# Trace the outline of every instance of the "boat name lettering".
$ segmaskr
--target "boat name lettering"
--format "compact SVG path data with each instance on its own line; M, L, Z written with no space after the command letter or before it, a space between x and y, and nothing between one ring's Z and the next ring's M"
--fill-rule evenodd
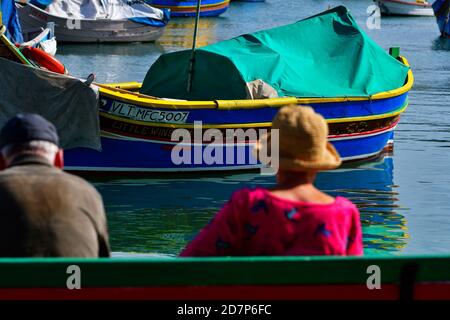
M171 123L185 123L187 119L189 112L177 111L164 111L138 107L134 105L127 104L118 102L113 102L109 113L120 116L135 120L143 121L148 122Z

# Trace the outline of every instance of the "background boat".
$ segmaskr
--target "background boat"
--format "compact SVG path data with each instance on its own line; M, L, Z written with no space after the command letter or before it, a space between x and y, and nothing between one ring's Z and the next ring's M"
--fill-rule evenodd
M170 9L171 13L171 17L194 17L196 14L197 0L146 0L146 2L153 6L157 8L163 8ZM230 0L201 0L200 15L202 17L211 17L218 16L224 13L228 8L230 4Z
M32 4L28 3L27 5L17 4L20 21L24 29L40 27L45 27L48 22L53 22L55 25L55 36L59 42L133 42L137 41L142 42L148 42L157 40L162 35L164 28L168 21L168 17L166 13L161 10L159 19L145 19L145 23L138 22L140 18L134 19L129 19L125 18L117 19L78 19L56 16Z
M381 10L381 15L394 15L417 16L433 16L433 11L430 3L425 0L376 0Z
M433 3L433 7L434 13L436 17L438 26L442 36L448 38L450 38L450 20L449 22L450 14L450 0L437 0Z

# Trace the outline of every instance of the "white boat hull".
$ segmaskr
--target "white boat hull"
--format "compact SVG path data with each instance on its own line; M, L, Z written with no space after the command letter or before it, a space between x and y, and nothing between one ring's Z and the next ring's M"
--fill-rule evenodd
M111 42L149 42L157 40L163 33L165 27L158 27L141 24L128 20L120 20L100 19L96 20L90 19L84 19L74 20L58 17L50 14L43 10L29 4L24 6L17 5L17 9L21 25L26 29L41 27L45 28L48 22L55 22L55 35L58 42L86 42L90 43Z
M423 4L413 1L414 2L402 0L376 0L381 10L381 14L386 15L394 15L417 16L434 16L434 13L430 3Z

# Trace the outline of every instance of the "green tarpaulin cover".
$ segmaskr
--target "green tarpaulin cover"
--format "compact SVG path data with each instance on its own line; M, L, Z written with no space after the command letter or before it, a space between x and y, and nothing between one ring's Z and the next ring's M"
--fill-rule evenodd
M340 6L317 15L286 26L244 35L229 40L206 46L196 50L191 93L187 89L189 62L191 51L187 50L161 55L151 67L146 76L140 92L159 97L194 100L243 99L248 98L246 83L259 79L270 85L277 91L279 96L319 97L367 96L401 87L404 83L409 68L393 58L363 32L345 7Z

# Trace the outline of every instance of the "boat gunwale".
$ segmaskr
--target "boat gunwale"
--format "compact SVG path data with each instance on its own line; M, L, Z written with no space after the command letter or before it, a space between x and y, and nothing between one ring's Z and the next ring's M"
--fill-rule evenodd
M367 266L376 265L385 270L382 283L397 283L406 266L414 264L419 267L415 282L431 282L450 283L450 275L447 271L450 265L450 254L415 254L417 255L315 256L281 256L227 257L142 257L116 258L0 258L0 271L10 275L0 280L0 288L23 288L38 287L55 288L62 287L66 289L67 274L66 270L69 265L76 265L83 270L85 276L84 288L101 286L110 287L126 287L131 288L151 286L167 287L175 285L186 286L196 285L209 286L232 285L258 285L331 284L348 284L367 283ZM274 270L284 270L279 276L273 277ZM194 270L188 278L184 275L190 270ZM36 272L30 273L31 268Z

